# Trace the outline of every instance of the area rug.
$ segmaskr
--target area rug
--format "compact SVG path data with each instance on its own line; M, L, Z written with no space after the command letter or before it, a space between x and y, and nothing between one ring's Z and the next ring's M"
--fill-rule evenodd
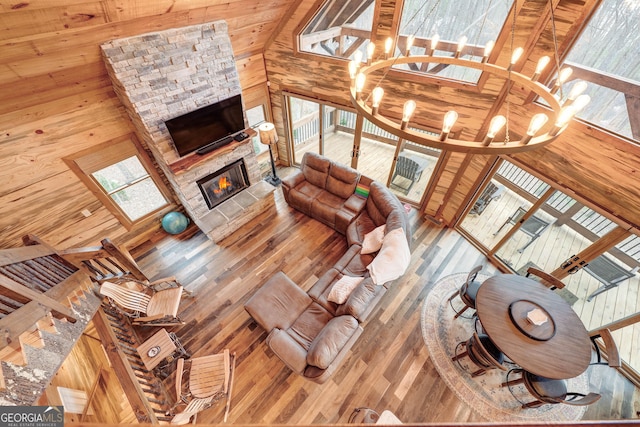
M542 421L573 421L580 420L586 411L586 407L572 406L563 404L545 405L538 408L523 409L518 401L527 402L534 400L523 385L512 386L510 391L508 387L502 387L501 383L505 381L507 372L498 370L489 370L483 375L472 378L470 372L475 367L466 356L457 362L452 361L456 346L460 342L468 340L474 330L474 321L469 318L454 319L454 311L447 299L463 284L468 273L456 273L440 279L428 295L423 305L421 316L422 334L431 359L441 377L460 399L488 421L503 422ZM568 391L584 393L588 391L588 378L586 373L578 377L568 380ZM465 306L457 296L452 302L457 310ZM479 275L477 280L482 281L489 277ZM519 374L512 373L510 379L518 378ZM464 313L465 317L472 310L468 310Z

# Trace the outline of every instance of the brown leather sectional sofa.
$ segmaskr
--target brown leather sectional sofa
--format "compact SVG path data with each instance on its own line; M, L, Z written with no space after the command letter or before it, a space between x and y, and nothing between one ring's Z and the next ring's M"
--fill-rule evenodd
M336 163L315 153L305 153L300 169L283 180L282 188L286 201L294 208L330 226L346 236L349 248L339 261L330 269L306 292L281 272L270 278L245 304L245 308L258 324L269 332L266 342L274 353L295 372L311 380L321 383L327 380L340 364L363 330L363 324L394 279L404 273L408 264L410 235L407 213L398 199L382 184L360 175L356 170ZM345 276L361 280L342 303L335 303L330 296L332 289ZM371 246L369 242L365 243L365 235L385 224L384 239L379 250L364 255L362 248Z

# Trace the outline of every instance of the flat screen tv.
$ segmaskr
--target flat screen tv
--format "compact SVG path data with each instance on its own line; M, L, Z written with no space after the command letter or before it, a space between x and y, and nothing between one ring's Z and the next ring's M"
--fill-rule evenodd
M178 154L181 157L205 147L217 145L221 146L232 141L232 135L245 129L241 95L236 95L229 98L165 121L168 130L173 141Z

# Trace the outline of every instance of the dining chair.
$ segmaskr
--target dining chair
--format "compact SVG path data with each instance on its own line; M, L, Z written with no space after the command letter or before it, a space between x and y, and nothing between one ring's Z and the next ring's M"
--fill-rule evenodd
M513 396L512 386L523 383L525 387L535 400L530 402L524 403L517 399L522 404L522 408L535 408L547 404L564 404L576 406L584 406L592 404L601 398L600 394L592 392L586 394L574 392L568 392L566 380L551 379L533 374L520 368L510 370L507 374L507 380L501 384L508 387ZM521 377L513 380L509 380L510 373L522 373Z
M468 308L475 309L476 305L476 296L482 282L475 281L478 274L482 269L482 265L478 265L469 272L465 281L459 289L450 297L448 301L455 313L454 318L459 318ZM452 300L459 295L465 306L458 311L454 308ZM471 318L473 317L468 317L462 316L465 318Z
M610 367L619 368L621 365L621 358L615 341L609 329L607 328L597 330L590 332L590 338L594 346L597 358L596 362L591 363L591 365L607 365ZM606 353L606 362L602 361L601 349L597 339L602 339L604 349Z
M504 355L495 345L487 335L474 332L469 340L458 343L454 351L455 354L452 360L457 361L464 357L468 357L479 369L471 373L472 378L483 374L490 369L499 369L504 371L508 370L504 364ZM463 352L458 353L458 349L465 347Z
M565 284L558 279L551 275L537 268L533 267L529 267L525 277L529 277L531 275L535 276L541 279L541 283L548 287L552 290L565 288Z

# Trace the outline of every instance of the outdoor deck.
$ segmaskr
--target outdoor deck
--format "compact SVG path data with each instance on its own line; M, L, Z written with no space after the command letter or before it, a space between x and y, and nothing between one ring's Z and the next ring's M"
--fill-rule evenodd
M556 218L548 212L540 211L535 215L550 223L533 243L519 252L531 238L519 230L495 255L519 274L525 274L527 267L534 265L549 273L557 268L570 256L578 253L592 243L593 236L589 239L568 225L556 225ZM600 283L583 269L563 280L566 286L560 293L569 301L588 329L592 329L640 312L640 275L636 274L630 279L588 301L587 297L600 287ZM492 249L507 232L512 225L508 224L498 234L494 235L498 229L520 206L528 207L532 204L514 191L502 191L500 197L490 203L480 215L468 215L459 227L487 248ZM389 176L395 145L363 137L358 168L364 175L386 183ZM640 372L640 323L614 331L614 335L623 359L636 370ZM340 131L326 131L323 155L348 166L351 162L350 154L354 135ZM426 188L437 158L423 153L412 151L413 155L420 156L429 161L428 167L406 195L393 186L391 188L397 195L417 203ZM305 142L297 144L295 158L298 163L306 151L318 151L318 136L312 137ZM624 269L639 266L638 251L625 258ZM411 150L411 144L404 148ZM619 261L609 254L609 258Z

